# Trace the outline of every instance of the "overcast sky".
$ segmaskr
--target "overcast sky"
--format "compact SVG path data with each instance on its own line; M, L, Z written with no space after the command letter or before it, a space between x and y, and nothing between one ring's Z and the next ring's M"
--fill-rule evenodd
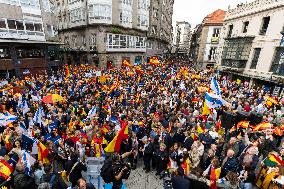
M218 9L220 9L227 10L229 5L232 7L236 7L237 4L242 3L248 2L252 2L254 0L175 0L174 4L173 23L177 21L188 21L192 26L193 27L197 24L201 23L204 17L214 11Z

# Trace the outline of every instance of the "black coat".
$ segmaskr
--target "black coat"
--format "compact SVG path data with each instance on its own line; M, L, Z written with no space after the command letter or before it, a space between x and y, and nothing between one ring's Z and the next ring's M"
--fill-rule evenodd
M67 189L68 187L67 185L62 178L58 173L55 173L55 178L52 184L52 189ZM51 183L50 182L53 174L44 174L42 177L43 182Z
M68 162L67 168L69 173L69 179L71 182L73 187L74 186L75 186L77 182L81 177L82 179L82 171L87 171L87 166L84 164L80 162L76 165L71 173L70 172L74 164L75 163Z
M191 189L191 184L190 180L183 176L178 176L174 177L170 180L172 180L172 183L173 189Z
M194 143L194 139L193 138L189 136L189 137L186 138L184 142L184 147L188 150L190 150L193 143Z
M153 152L153 144L151 141L145 148L144 152L144 156L152 156Z
M27 174L22 173L18 173L14 175L13 181L14 189L35 189L36 187L34 178L31 177L26 175Z

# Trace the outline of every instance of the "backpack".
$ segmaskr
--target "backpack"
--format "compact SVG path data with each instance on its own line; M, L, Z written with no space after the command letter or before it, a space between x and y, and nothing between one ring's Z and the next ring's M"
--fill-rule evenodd
M112 162L110 161L106 161L103 165L101 169L100 175L104 181L106 183L110 183L114 181L114 177L113 170Z

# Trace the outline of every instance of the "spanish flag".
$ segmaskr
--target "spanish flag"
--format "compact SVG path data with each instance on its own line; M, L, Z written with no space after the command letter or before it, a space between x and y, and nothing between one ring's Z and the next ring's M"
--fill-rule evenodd
M109 128L107 124L103 126L102 131L104 133L105 133L109 132Z
M127 60L123 60L122 67L131 67L132 66Z
M240 121L237 125L238 130L240 128L245 128L245 129L249 127L249 121Z
M207 105L205 101L204 102L204 103L202 115L209 115L210 114L210 110Z
M253 130L254 132L262 130L270 129L274 126L270 123L268 122L263 122L259 124L254 127Z
M266 102L267 106L270 107L273 105L277 105L279 102L273 98L269 97L267 97Z
M188 157L181 165L182 169L183 168L185 175L188 175L190 170L190 161Z
M95 156L98 158L102 156L102 149L101 144L94 143L96 144L94 144L95 150Z
M66 65L65 70L65 76L68 77L70 76L70 73L68 65Z
M221 168L217 168L216 170L213 166L211 166L210 179L210 188L213 189L217 189L217 182L216 182L219 178L221 172Z
M48 161L47 156L49 152L47 148L40 142L38 142L38 160L42 161L42 163L49 163L49 159Z
M123 122L122 125L121 129L116 135L114 138L108 145L105 149L105 151L110 153L114 152L118 152L120 151L120 147L122 140L127 139L128 137L128 126L127 122Z
M1 160L0 161L0 176L2 176L6 181L9 177L13 172L14 171L12 166L6 161L3 159Z

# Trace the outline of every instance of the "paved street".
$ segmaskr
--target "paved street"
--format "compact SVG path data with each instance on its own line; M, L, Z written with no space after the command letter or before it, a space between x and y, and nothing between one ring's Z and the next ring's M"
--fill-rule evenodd
M161 189L163 188L162 184L162 180L160 180L157 176L156 177L154 172L149 172L151 173L146 174L143 168L142 162L139 162L138 167L136 170L132 170L131 174L128 180L126 181L127 189Z

